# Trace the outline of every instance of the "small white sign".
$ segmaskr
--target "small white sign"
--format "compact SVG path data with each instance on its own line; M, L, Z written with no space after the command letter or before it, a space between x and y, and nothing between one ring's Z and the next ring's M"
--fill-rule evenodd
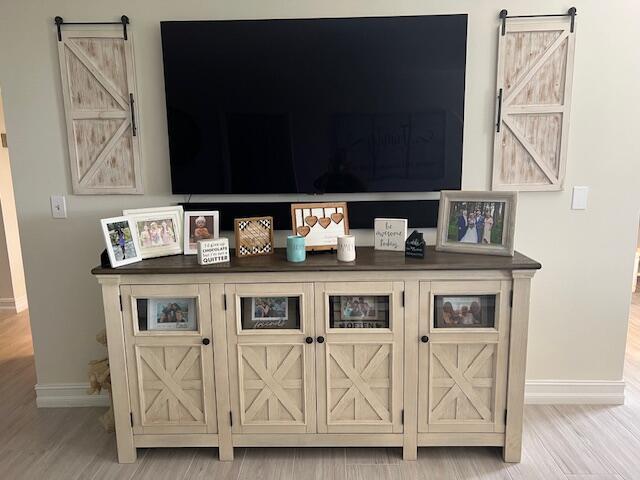
M200 265L206 265L225 262L229 262L229 244L227 238L219 238L217 239L201 240L197 242L197 260Z
M374 221L374 248L377 250L383 250L400 251L404 252L405 248L405 243L407 236L407 219L376 218Z

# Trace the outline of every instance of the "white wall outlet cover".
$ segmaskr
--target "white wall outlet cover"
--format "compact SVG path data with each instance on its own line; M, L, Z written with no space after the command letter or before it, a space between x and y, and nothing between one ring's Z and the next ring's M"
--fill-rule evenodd
M573 186L572 205L571 209L578 210L583 210L587 209L587 202L589 187L585 186Z
M66 199L63 195L51 195L51 210L53 218L67 218L67 214Z

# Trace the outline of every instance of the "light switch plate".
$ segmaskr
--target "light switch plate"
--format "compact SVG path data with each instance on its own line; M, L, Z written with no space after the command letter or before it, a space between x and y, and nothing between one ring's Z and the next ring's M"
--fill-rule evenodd
M67 214L66 201L65 197L62 195L51 195L51 209L53 218L67 218Z
M573 210L587 210L587 204L588 192L589 188L586 186L573 186L572 207Z

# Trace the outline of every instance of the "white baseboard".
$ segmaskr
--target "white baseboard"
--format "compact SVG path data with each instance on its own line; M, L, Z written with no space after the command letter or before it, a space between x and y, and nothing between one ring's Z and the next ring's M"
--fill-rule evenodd
M18 313L23 311L28 308L27 298L26 295L21 297L15 298L0 298L0 311L10 311L14 313Z
M75 407L85 407L108 406L110 405L108 394L104 391L99 394L90 395L86 392L89 387L89 383L79 383L67 384L57 383L55 384L38 384L35 386L36 396L36 405L40 408Z
M625 381L569 381L547 380L531 380L526 382L525 393L525 404L595 404L618 405L624 404L624 395ZM37 406L41 408L109 406L109 398L106 392L95 395L86 394L89 385L85 383L75 383L73 384L39 384L35 386Z
M525 404L588 404L619 405L624 404L624 397L625 381L603 381L539 380L528 380L525 387Z

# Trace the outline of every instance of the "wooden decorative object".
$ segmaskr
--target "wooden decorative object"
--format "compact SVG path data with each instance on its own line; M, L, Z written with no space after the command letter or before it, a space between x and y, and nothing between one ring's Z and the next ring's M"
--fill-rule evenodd
M348 213L346 202L327 202L325 203L300 203L291 205L292 227L293 233L305 237L306 250L310 251L319 250L335 250L337 247L337 237L341 235L345 235L349 233Z
M501 26L498 31L498 57L496 93L498 100L494 142L493 179L492 190L522 190L539 191L562 190L565 174L575 42L575 31L571 31L571 18L567 18L546 21L521 19L507 22L503 35Z
M60 65L73 190L75 194L143 194L140 158L139 132L136 125L137 113L134 62L131 33L124 39L121 30L106 31L65 29L61 33L61 39L58 43Z
M235 219L235 249L237 257L268 255L274 253L273 226L273 218L269 216L265 217L259 217L241 218Z

